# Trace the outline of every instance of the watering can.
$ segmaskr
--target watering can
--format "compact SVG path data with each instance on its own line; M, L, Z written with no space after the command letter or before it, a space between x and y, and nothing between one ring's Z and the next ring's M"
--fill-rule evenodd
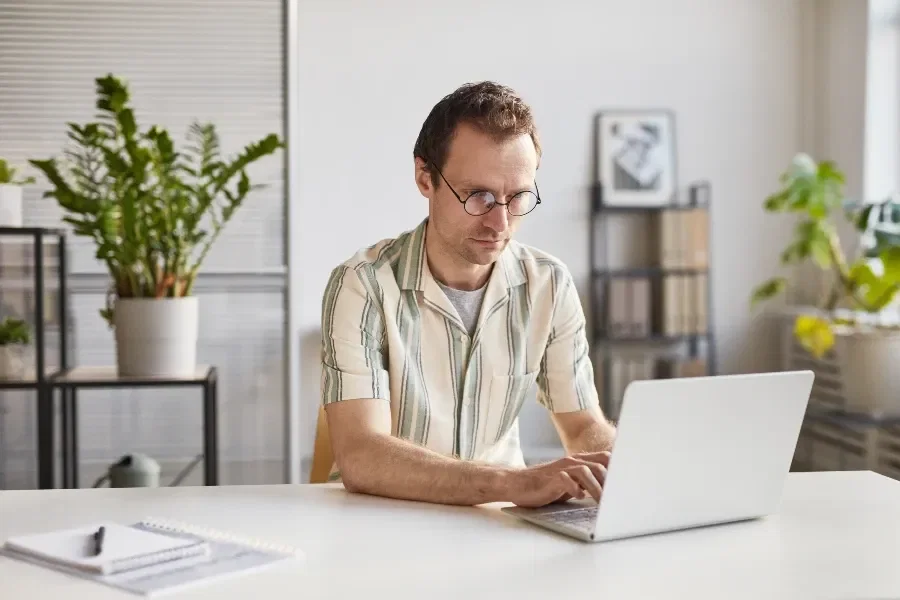
M108 467L107 472L94 483L93 487L99 487L108 480L111 487L115 488L136 487L159 487L159 483L161 467L158 462L151 457L138 453L132 453L124 456ZM170 486L174 486L181 482L203 457L201 453L174 479Z

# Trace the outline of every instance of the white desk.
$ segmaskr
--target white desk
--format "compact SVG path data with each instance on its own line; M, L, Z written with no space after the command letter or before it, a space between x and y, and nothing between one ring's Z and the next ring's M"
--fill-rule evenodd
M173 598L307 599L342 598L448 598L470 600L485 598L716 598L900 598L900 483L869 472L790 474L781 513L767 520L591 545L527 525L499 512L496 506L461 508L401 502L350 494L335 486L258 486L26 491L0 492L0 538L109 518L128 522L151 516L178 520L299 546L309 555L305 562L239 577L176 594ZM0 556L0 598L90 600L129 597L114 590Z

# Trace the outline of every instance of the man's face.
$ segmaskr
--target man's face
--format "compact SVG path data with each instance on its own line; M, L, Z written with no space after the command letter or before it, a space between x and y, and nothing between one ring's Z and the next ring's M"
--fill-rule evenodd
M451 143L447 159L441 172L463 201L473 192L489 190L499 202L507 203L517 192L535 189L535 177L537 166L537 154L530 136L526 134L499 142L471 125L463 124L458 127ZM465 262L480 265L491 265L505 248L519 226L522 217L510 215L506 206L497 204L486 214L479 216L470 215L445 182L438 176L438 187L434 188L428 171L417 167L416 180L421 193L429 199L429 219L444 251Z

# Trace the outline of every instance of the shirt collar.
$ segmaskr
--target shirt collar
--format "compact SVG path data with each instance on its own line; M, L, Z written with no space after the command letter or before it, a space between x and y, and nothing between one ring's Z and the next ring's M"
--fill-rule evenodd
M405 234L397 263L397 280L401 289L408 290L425 291L426 279L433 277L428 269L425 248L425 235L428 218L425 218L415 229ZM526 273L519 257L519 250L516 242L511 241L500 255L497 262L501 269L495 269L491 276L502 278L503 286L507 289L524 284L526 280Z

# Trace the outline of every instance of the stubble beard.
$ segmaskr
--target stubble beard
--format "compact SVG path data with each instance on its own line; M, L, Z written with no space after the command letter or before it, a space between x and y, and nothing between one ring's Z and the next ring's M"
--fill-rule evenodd
M469 263L486 266L494 263L508 244L508 240L504 241L500 248L494 250L480 249L473 247L474 243L467 238L461 241L457 254Z

